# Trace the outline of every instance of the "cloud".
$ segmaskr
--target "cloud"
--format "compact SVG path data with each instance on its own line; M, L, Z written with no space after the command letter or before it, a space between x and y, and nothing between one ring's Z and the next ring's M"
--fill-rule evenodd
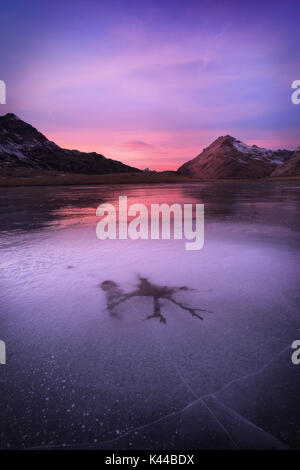
M121 144L121 147L132 148L136 149L141 148L145 148L149 147L152 148L153 146L153 145L141 140L135 140L133 141L128 141Z

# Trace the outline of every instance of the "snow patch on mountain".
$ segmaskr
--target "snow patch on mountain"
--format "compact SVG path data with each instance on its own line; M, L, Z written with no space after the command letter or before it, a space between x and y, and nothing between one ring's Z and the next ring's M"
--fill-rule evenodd
M261 148L256 146L257 145L250 146L236 139L233 143L233 147L238 151L242 153L244 153L248 155L253 155L255 159L256 158L263 157L268 158L272 157L272 156L274 152L265 148Z

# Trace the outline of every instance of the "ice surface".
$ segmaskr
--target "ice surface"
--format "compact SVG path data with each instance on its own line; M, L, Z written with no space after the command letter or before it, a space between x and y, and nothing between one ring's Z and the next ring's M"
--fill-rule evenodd
M293 340L299 339L299 221L300 191L295 182L247 183L220 182L213 184L101 186L46 188L1 188L1 290L0 337L7 345L7 365L0 368L1 403L1 448L170 448L300 448L300 421L296 414L300 389L299 368L291 364L289 348ZM120 195L127 195L129 204L133 202L200 202L205 204L205 248L198 252L184 251L184 240L101 241L96 238L96 207L103 202L115 203ZM110 315L101 283L112 280L128 293L136 288L139 275L158 285L185 286L195 290L177 292L174 297L178 302L205 309L202 321L165 299L160 301L166 325L157 318L145 319L154 310L151 297L130 298L117 306L115 316Z

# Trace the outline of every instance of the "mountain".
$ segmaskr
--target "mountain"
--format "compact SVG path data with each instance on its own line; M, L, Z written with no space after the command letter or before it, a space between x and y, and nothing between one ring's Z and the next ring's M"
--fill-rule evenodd
M128 166L118 161L106 158L102 155L98 154L94 152L90 153L64 149L49 140L35 128L20 119L12 113L0 116L0 170L8 172L21 169L34 170L52 170L73 173L98 174L114 173L141 172L136 168Z
M255 145L249 146L229 135L218 137L208 148L207 146L197 157L187 162L177 169L178 173L200 178L214 178L218 179L229 178L257 178L269 176L276 167L289 159L294 152L287 150L279 150L273 151L258 147Z
M288 161L281 165L273 171L271 175L272 177L285 176L300 176L300 150L297 150Z

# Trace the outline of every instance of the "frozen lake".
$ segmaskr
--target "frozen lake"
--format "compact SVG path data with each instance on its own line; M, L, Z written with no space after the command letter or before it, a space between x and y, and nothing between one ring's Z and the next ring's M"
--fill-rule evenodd
M300 263L299 239L300 185L297 181L279 182L231 182L140 185L0 188L1 297L0 314L0 339L6 342L8 364L0 366L0 448L46 448L163 449L300 448L300 367L291 363L291 342L300 338L299 285ZM117 204L119 195L126 195L129 203L203 203L205 207L205 242L202 251L185 251L184 240L99 240L96 236L96 207L103 202ZM153 311L152 299L144 296L133 297L118 305L114 317L107 309L105 293L100 285L105 281L114 281L125 293L133 291L138 283L138 275L159 286L185 286L190 289L173 294L176 302L205 310L200 320L167 299L159 301L166 325L156 318L146 319Z

